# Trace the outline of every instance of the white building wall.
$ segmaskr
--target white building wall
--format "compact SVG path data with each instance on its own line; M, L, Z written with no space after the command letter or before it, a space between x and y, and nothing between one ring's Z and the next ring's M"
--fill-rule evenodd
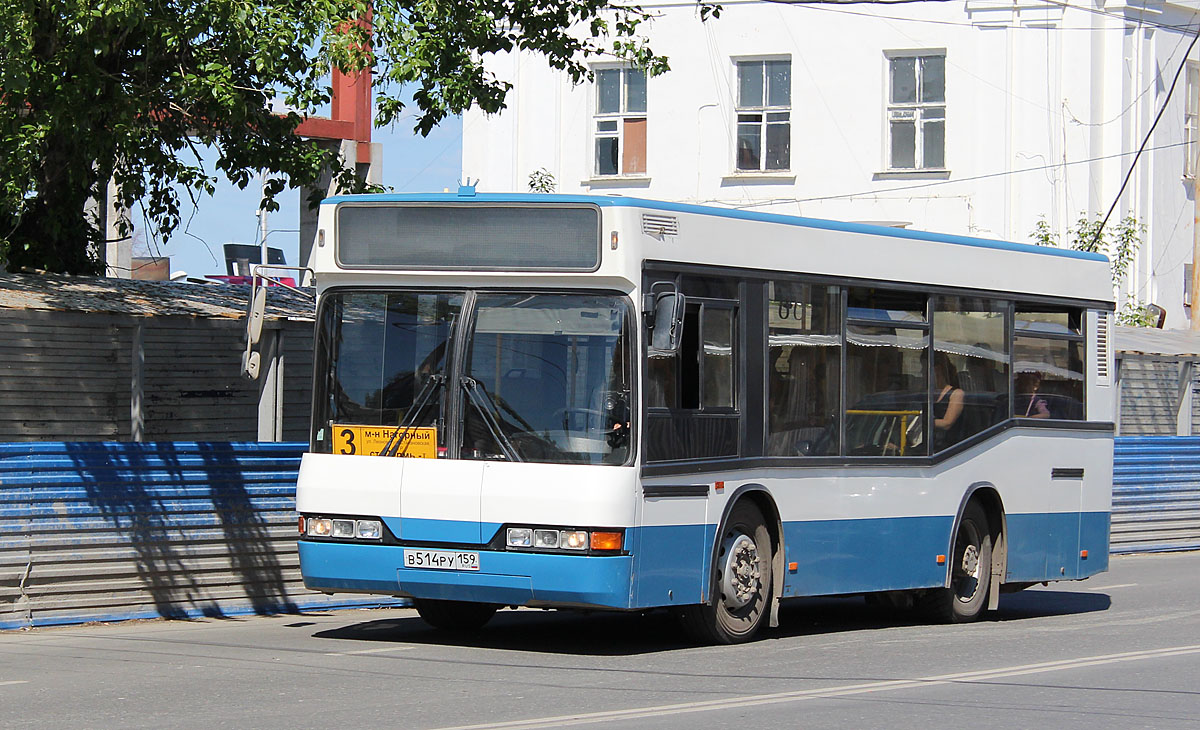
M1027 242L1040 216L1064 239L1081 214L1091 219L1108 213L1136 151L1161 107L1191 39L1186 24L1196 22L1197 3L1144 7L1109 4L1086 11L1035 0L1002 5L986 0L959 3L832 6L728 1L719 19L701 23L693 5L645 6L659 15L650 25L651 46L669 58L672 71L648 81L647 173L598 179L593 173L593 86L573 84L530 53L497 57L489 62L496 75L515 84L506 111L489 118L473 110L464 117L463 177L478 178L480 191L525 191L531 173L542 168L553 175L559 192L614 194L755 209L842 220L886 222L935 231ZM1188 326L1183 299L1183 265L1192 261L1192 181L1183 179L1185 78L1181 79L1110 220L1110 226L1130 214L1147 225L1146 238L1121 294L1165 307L1170 327ZM945 49L946 58L946 173L887 171L887 51ZM785 173L737 173L734 169L736 58L791 57L791 169Z

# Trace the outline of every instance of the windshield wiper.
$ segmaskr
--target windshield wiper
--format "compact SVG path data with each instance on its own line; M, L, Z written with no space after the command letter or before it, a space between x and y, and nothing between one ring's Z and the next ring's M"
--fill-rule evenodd
M420 415L434 394L445 382L445 376L440 374L431 374L425 382L405 417L392 432L380 453L381 456L396 456L415 425Z
M511 441L503 431L495 415L497 411L496 405L482 384L468 376L462 376L460 382L470 401L482 418L493 438L508 460L516 462L522 461Z

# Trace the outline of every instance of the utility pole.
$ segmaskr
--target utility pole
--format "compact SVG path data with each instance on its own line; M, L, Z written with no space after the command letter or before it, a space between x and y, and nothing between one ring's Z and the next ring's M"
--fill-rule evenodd
M1191 85L1193 98L1188 99L1194 110L1190 149L1186 152L1191 156L1191 169L1193 185L1194 215L1193 236L1193 248L1190 303L1191 309L1190 325L1192 331L1200 331L1200 139L1200 100L1200 74L1195 67L1188 67L1188 79L1194 81Z

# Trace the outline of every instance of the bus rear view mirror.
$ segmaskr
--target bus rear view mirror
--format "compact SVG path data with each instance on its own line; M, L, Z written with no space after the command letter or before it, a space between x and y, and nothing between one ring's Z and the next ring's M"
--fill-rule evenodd
M650 350L657 354L675 354L678 350L685 308L685 296L677 292L664 292L657 295L655 299L654 316L651 334Z

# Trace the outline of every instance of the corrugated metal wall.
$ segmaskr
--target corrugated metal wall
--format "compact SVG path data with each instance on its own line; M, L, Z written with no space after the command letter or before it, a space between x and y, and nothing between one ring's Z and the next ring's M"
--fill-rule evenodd
M241 378L241 357L244 346L244 322L234 319L57 312L0 309L0 441L132 441L135 331L140 326L143 358L140 382L143 440L150 441L209 439L228 441L259 439L260 383ZM307 440L311 398L313 322L280 319L269 323L270 332L283 332L283 368L282 441Z
M1127 357L1119 360L1120 404L1119 434L1123 436L1172 436L1177 434L1176 401L1179 389L1180 366L1177 361ZM1195 409L1193 416L1194 432L1200 433L1200 409Z
M279 612L318 607L378 604L381 598L330 597L305 590L300 579L296 549L295 480L304 443L160 443L62 442L58 443L0 443L0 629L95 620Z
M56 313L0 310L0 441L39 441L51 439L80 439L130 440L130 364L132 349L131 326L122 327L119 318L57 312Z
M1113 508L1111 540L1112 552L1119 553L1200 549L1200 437L1122 437L1116 439L1114 458Z

